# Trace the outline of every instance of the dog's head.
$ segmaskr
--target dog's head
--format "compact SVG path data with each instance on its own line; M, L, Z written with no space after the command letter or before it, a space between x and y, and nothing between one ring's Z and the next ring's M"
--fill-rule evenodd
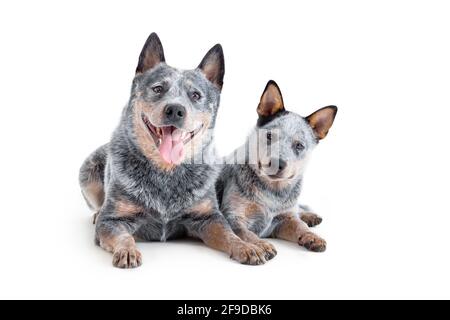
M259 146L265 146L259 149L256 168L257 173L266 180L277 182L285 182L296 179L302 174L309 156L311 152L321 139L325 138L332 125L337 112L337 107L333 106L323 107L306 118L285 109L282 95L278 86L274 81L270 81L267 85L262 96L257 110L259 117L257 128Z
M155 161L163 167L170 168L192 159L195 154L204 152L203 147L209 145L212 138L211 129L214 128L225 71L223 50L220 45L214 46L206 55L195 70L182 70L174 68L166 64L162 45L157 35L153 32L147 40L140 55L132 90L131 100L128 117L132 117L135 136L139 145L147 157Z

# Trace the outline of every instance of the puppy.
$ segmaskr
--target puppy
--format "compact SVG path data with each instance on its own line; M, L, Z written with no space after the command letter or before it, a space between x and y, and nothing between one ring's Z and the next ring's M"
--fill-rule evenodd
M325 251L327 242L312 232L308 228L321 223L322 219L313 213L306 212L297 202L302 188L303 174L308 157L319 141L323 139L332 125L338 109L334 105L323 108L304 118L292 112L286 111L280 89L274 81L270 81L263 94L257 110L259 117L257 126L246 143L244 148L235 152L233 162L238 161L238 154L243 155L244 165L225 165L217 184L217 189L221 210L226 217L236 234L242 239L260 246L261 238L272 237L294 242L312 251L319 252Z
M253 265L262 264L273 256L257 246L245 242L235 235L224 217L219 210L215 189L219 169L214 164L215 157L213 135L225 70L222 47L218 44L209 51L196 69L185 71L174 68L166 64L162 45L157 35L153 33L149 36L140 55L129 102L123 111L120 122L109 143L96 150L82 165L79 178L82 192L90 208L98 212L96 219L96 243L113 254L113 265L120 268L134 268L141 265L142 257L136 246L136 239L147 241L164 241L185 236L196 237L212 248L225 252L240 263Z

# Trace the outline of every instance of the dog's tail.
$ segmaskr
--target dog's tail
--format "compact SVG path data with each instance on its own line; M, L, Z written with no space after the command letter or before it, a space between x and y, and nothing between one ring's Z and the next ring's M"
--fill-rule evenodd
M105 177L105 171L107 159L109 145L106 144L95 151L87 158L80 169L79 176L79 181L83 195L88 205L92 210L97 211L102 207L105 197L104 185Z

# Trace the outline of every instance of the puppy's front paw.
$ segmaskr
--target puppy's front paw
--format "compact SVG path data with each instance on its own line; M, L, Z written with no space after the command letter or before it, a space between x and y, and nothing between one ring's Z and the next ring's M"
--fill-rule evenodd
M262 240L260 240L254 244L259 247L265 254L265 260L268 261L272 259L277 255L277 251L276 249L270 242Z
M114 252L113 259L113 265L118 268L125 269L137 268L138 267L142 265L142 255L136 248L132 247L130 248L121 248Z
M301 214L301 220L305 222L308 226L309 227L314 227L318 225L322 222L322 218L318 215L314 213L309 212L305 212Z
M243 264L252 265L263 265L266 261L265 257L266 253L260 248L256 245L249 243L244 242L240 242L235 244L234 243L231 254L231 258Z
M302 235L299 239L299 245L304 247L309 250L315 252L324 252L326 249L327 244L325 240L314 234L314 233L309 232Z

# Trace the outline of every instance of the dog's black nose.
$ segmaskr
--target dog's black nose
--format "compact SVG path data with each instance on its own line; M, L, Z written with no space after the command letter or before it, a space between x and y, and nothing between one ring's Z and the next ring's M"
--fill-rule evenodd
M279 171L281 172L285 170L288 164L287 163L287 162L281 159L279 159Z
M164 108L164 112L166 119L170 124L179 125L184 121L186 114L186 108L180 105L176 104L169 104Z
M272 159L269 164L270 167L275 166L278 162L278 173L280 173L284 171L288 165L289 164L285 161L281 159Z

